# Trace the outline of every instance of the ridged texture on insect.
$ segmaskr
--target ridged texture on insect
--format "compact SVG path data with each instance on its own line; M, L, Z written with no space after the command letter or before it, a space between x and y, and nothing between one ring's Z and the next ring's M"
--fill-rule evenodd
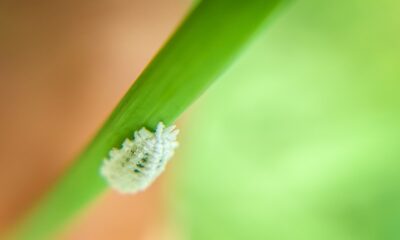
M166 127L160 122L157 126L155 133L143 128L135 132L133 140L126 139L119 150L115 148L110 151L109 156L104 162L101 168L101 173L106 179L111 187L122 193L134 193L146 189L161 173L164 169L168 160L173 156L175 148L179 145L176 138L179 131L174 126Z

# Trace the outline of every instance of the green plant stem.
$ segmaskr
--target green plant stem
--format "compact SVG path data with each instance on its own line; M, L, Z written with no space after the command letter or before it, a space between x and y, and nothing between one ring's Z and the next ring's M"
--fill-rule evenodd
M162 49L129 90L90 144L69 169L42 200L23 221L16 231L15 239L46 239L57 231L85 206L108 187L99 174L99 169L104 158L112 147L119 146L124 139L131 136L134 131L144 126L153 129L159 121L163 121L166 125L173 123L178 116L222 73L265 20L282 0L204 0L196 6L166 45Z

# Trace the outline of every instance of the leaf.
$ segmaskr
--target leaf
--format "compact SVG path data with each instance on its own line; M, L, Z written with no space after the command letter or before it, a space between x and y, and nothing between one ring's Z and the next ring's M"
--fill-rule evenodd
M191 12L177 31L162 49L129 90L96 136L72 166L32 212L27 216L19 227L16 235L16 239L44 239L58 230L69 220L107 188L106 182L100 177L99 170L102 161L112 147L119 146L123 140L143 126L153 130L159 121L170 124L214 82L218 77L231 63L253 35L283 0L206 0L199 3Z

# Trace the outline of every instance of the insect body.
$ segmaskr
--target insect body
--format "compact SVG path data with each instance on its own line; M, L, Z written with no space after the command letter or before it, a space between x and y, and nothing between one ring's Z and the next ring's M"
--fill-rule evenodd
M146 189L161 173L164 169L168 161L174 153L175 148L179 145L176 138L179 131L174 126L166 127L160 122L157 126L155 133L143 128L135 132L133 141L127 138L123 143L120 149L113 148L109 153L109 157L105 159L101 168L101 174L104 176L111 187L122 193L134 193Z

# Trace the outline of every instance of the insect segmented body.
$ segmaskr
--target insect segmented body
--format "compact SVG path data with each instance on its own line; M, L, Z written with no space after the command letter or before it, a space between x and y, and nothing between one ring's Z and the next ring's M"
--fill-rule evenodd
M104 176L111 187L122 193L134 193L146 189L161 173L164 169L168 161L174 153L175 148L179 145L176 138L179 131L174 126L166 127L160 121L154 133L143 127L143 128L135 132L133 141L127 138L123 143L120 149L113 148L109 153L109 157L105 159L101 168L101 174Z

